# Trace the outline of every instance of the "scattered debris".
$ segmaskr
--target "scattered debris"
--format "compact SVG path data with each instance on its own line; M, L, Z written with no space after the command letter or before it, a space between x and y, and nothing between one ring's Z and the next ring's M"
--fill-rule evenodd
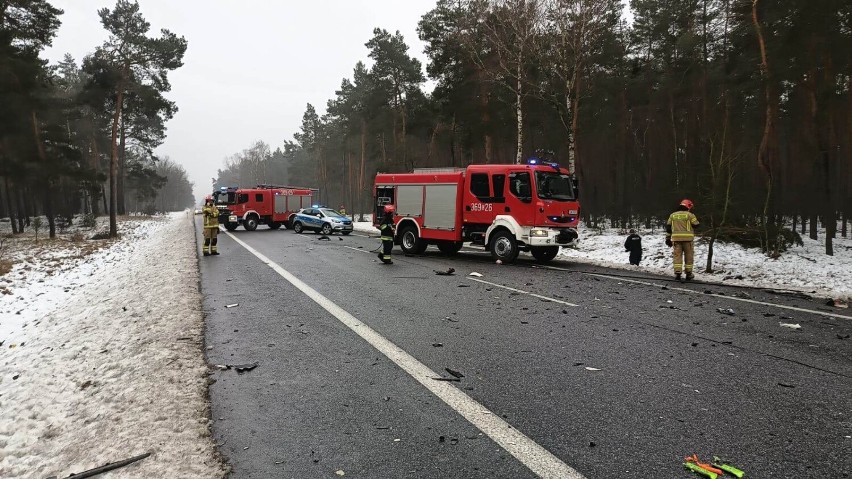
M719 476L723 475L724 471L715 467L708 463L704 463L700 461L696 454L691 455L693 456L684 457L684 465L687 469L710 478L715 479Z
M844 309L848 308L848 303L845 302L839 299L829 299L826 303L826 305Z
M329 241L330 241L330 238L328 236L324 235L323 235L316 239L320 240Z
M766 317L772 317L776 316L776 314L772 313L763 313L763 316Z
M443 347L443 344L439 342L435 342L437 343L433 343L432 346L437 348L442 347Z
M465 376L460 372L449 368L445 368L445 371L457 378L461 378Z
M451 267L446 270L447 271L442 271L434 270L435 274L438 275L453 275L455 271L455 269Z
M725 462L728 462L718 457L714 456L712 465L734 476L739 479L745 478L745 472Z
M467 284L466 284L459 284L458 287L461 288L467 288L471 286Z
M258 365L258 362L247 364L218 364L213 366L217 369L224 370L233 369L239 373L241 373L255 369Z
M344 476L345 474L346 473L342 470L338 470L334 472L336 473L335 474L339 476Z
M438 377L434 377L433 380L440 381L456 382L460 382L460 379L458 378L453 377L453 378Z
M498 258L495 262L495 264L500 265L502 265L503 264L501 260L499 259Z
M226 308L231 308L239 306L239 303L232 303L234 304L229 304L224 307Z
M590 441L589 446L590 447L592 448L596 446L596 443L592 441Z
M736 314L733 309L729 308L716 308L719 313L731 316L735 316Z
M797 387L795 385L779 382L778 381L777 385L787 388L793 388Z
M106 464L102 466L84 471L78 474L70 474L67 478L74 478L78 479L92 477L116 469L123 467L143 459L151 455L151 451L143 454L120 461Z
M340 241L343 241L343 238L342 237L338 237L339 242Z
M848 334L844 335L836 334L837 339L839 339L841 340L850 338L850 335Z
M478 277L482 277L483 275L481 273L475 272L470 272L468 276Z
M591 367L586 366L585 369L589 371L599 371L602 369Z
M780 323L779 321L779 326L788 328L793 329L801 329L801 325L797 323L793 324L794 323Z

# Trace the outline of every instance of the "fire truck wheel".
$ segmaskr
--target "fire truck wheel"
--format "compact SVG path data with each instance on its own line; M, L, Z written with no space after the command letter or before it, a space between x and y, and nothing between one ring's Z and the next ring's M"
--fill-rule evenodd
M224 227L225 225L226 230L230 231L234 231L237 229L238 225L238 223L234 223L228 222L229 223L225 223Z
M324 223L320 231L321 234L326 235L331 235L332 233L332 228L330 224L326 223Z
M272 222L268 225L270 229L275 230L279 229L282 225L280 222Z
M517 258L519 251L516 240L512 234L505 230L496 232L491 240L491 247L490 247L492 258L496 260L501 260L502 263L511 263Z
M293 223L293 231L298 234L300 234L304 231L302 223L298 221L297 221Z
M258 218L254 216L250 216L244 220L244 228L248 231L253 231L257 228L258 222Z
M534 258L539 262L548 262L554 259L557 255L559 251L559 246L551 246L547 247L531 247L530 251Z
M425 250L427 245L419 237L416 227L412 226L408 226L403 229L401 235L400 246L404 253L409 254L422 254Z
M437 244L438 249L443 253L447 255L453 255L457 253L461 250L463 244L462 242L446 241L442 241Z

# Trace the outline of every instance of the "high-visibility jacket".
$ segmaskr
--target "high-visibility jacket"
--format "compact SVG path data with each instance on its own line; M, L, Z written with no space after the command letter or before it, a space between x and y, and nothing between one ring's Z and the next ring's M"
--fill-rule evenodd
M667 224L672 242L686 242L694 240L694 227L699 225L699 222L694 214L688 211L679 210L672 213L667 220Z
M214 228L218 229L219 225L219 210L213 205L206 205L202 208L202 212L204 223L204 228Z

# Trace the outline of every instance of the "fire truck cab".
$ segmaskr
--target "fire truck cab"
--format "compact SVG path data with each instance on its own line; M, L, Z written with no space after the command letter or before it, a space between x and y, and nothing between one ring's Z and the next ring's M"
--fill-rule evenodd
M558 254L560 247L576 242L579 217L578 189L575 178L568 170L556 164L530 159L527 164L473 165L463 168L439 168L417 169L412 173L381 173L376 176L374 224L379 225L385 204L395 205L396 242L405 253L420 254L432 243L447 255L457 253L466 241L488 249L494 259L506 263L513 262L521 251L528 251L540 262L550 261Z
M219 222L229 231L235 231L240 224L248 231L254 231L259 224L266 224L271 229L276 229L285 224L290 216L301 208L309 207L318 195L318 189L295 187L266 185L262 184L254 188L223 187L213 192L214 203L219 210Z

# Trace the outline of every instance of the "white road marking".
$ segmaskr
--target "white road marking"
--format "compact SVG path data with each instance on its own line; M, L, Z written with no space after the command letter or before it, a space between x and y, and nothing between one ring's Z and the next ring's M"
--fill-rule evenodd
M571 306L577 306L579 305L567 302L541 295L518 289L494 283L476 278L471 277L467 277L467 279L478 282L490 285L496 287L531 296L549 301L566 305Z
M342 247L349 249L359 252L366 253L370 254L372 252L361 248L357 248L349 246L345 246L345 245ZM379 248L374 248L377 249Z
M583 272L582 274L633 283L656 287L666 287L671 290L726 299L768 306L790 310L826 316L841 319L852 319L852 316L837 314L825 311L821 311L783 305L743 298L713 293L706 293L686 288L674 287L661 284L623 278L619 277L596 273L589 273Z
M583 475L566 464L554 455L460 390L447 382L433 380L439 375L405 351L328 299L286 270L232 234L226 233L230 237L324 309L402 369L436 396L461 415L541 478L568 479L586 479Z

